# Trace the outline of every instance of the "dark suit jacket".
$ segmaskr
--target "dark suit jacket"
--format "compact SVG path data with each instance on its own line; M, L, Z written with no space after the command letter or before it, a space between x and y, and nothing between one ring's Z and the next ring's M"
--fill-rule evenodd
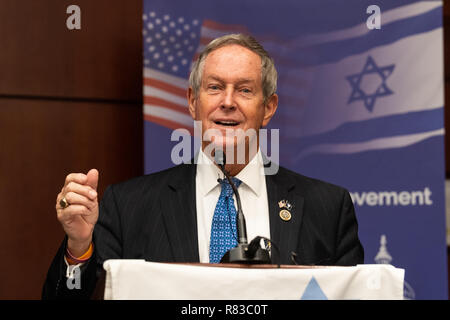
M167 170L136 178L107 188L100 203L99 219L94 230L94 255L81 269L81 289L68 289L66 285L66 266L63 259L66 245L66 238L63 242L49 269L42 295L43 299L74 298L88 299L93 291L104 261L108 259L143 259L155 262L199 262L196 210L195 177L196 165L183 164ZM293 264L291 252L296 254L296 263L304 265L354 265L363 263L363 248L358 238L358 229L353 205L348 192L341 187L306 177L280 167L277 175L267 175L266 179L269 209L271 241L280 249L278 256L276 250L271 250L274 262L284 264ZM285 199L292 203L291 220L285 222L280 218L278 201Z

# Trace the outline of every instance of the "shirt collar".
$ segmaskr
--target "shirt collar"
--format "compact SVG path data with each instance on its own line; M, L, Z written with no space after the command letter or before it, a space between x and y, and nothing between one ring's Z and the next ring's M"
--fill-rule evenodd
M261 194L264 183L265 176L260 173L264 172L262 155L259 149L255 157L242 169L236 177L245 185L257 196ZM219 185L218 178L224 178L224 176L220 169L200 150L199 153L197 167L197 173L198 181L202 186L202 194L205 196Z

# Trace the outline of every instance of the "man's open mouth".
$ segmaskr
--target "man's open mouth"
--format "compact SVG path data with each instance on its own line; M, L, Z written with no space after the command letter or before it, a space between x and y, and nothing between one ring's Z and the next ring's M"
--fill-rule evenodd
M219 121L214 121L215 124L225 126L233 127L239 125L239 122L231 120L217 120Z

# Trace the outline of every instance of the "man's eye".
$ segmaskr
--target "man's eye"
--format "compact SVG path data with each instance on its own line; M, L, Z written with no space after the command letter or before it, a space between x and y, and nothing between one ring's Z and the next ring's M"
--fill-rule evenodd
M251 93L251 90L248 88L244 88L240 90L242 91L240 92L247 93Z
M218 90L219 88L219 86L215 85L211 85L210 84L209 89L214 90Z

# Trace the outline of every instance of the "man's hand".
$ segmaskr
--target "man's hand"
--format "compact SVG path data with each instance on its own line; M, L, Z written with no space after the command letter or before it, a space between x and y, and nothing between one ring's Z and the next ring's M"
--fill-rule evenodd
M77 173L72 173L67 176L63 187L56 200L56 205L57 217L68 237L68 248L73 255L77 257L82 255L87 251L92 240L92 235L94 227L98 219L98 213L99 215L97 192L99 173L96 169L91 169L87 174ZM65 197L68 206L63 208L59 202Z

